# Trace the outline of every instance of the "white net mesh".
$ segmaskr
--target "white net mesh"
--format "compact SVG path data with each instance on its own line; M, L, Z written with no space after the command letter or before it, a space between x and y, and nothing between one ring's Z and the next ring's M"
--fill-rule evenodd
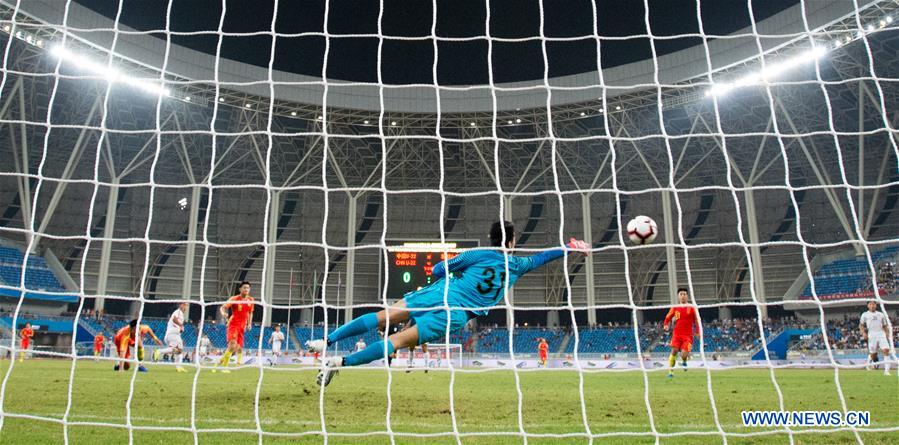
M177 433L197 443L235 433L240 440L401 441L488 442L558 440L663 441L801 441L802 435L833 434L835 440L893 442L899 429L896 397L860 405L856 398L896 393L897 379L872 381L856 331L834 321L861 313L861 301L872 299L894 333L899 232L892 222L899 191L899 147L896 140L897 67L894 60L896 1L800 2L759 21L749 0L749 27L724 35L707 32L702 2L695 2L696 31L664 34L654 30L660 5L643 0L644 31L613 37L602 32L600 5L588 2L592 33L561 37L547 31L547 19L560 5L538 1L538 33L514 38L492 33L499 7L486 1L482 36L445 38L438 31L440 9L456 6L432 1L430 32L423 36L393 35L384 29L385 1L378 4L375 32L337 33L331 2L323 2L321 32L279 33L279 2L275 0L269 28L254 32L228 31L229 2L222 2L214 29L178 31L173 2L165 2L164 27L136 30L121 23L125 1L110 18L97 15L77 3L0 1L4 42L0 118L4 133L0 199L11 203L0 217L1 275L3 350L11 355L0 388L0 439L57 441L140 441ZM509 257L565 246L569 236L583 237L592 250L587 260L571 255L510 287L490 310L505 315L446 335L415 363L439 377L407 377L387 361L348 371L328 389L312 386L320 361L353 348L341 341L318 358L299 351L303 342L319 338L362 313L387 308L403 296L387 292L393 239L457 240L483 237L486 225L515 219L520 246L495 248ZM184 331L188 392L156 420L149 414L175 367L154 365L146 376L137 370L150 360L128 359L130 376L95 392L83 387L102 386L115 357L78 353L86 336L118 329L133 316L156 329L178 302L190 302L193 320ZM226 336L218 308L244 279L256 282L257 325L247 330L246 350L233 375L211 375L225 338L202 345L204 334ZM701 321L689 376L664 383L669 347L659 319L676 303L677 287L685 287ZM844 424L812 429L793 424L754 428L740 423L738 414L749 409L871 411L872 425ZM431 82L401 86L384 79L384 46L396 41L420 42L432 46ZM487 77L482 85L462 86L439 81L441 43L484 41ZM375 82L334 80L328 69L335 43L348 38L376 39ZM319 77L291 75L275 69L279 39L320 38L323 58ZM543 76L532 82L498 82L496 64L510 44L538 44ZM552 45L583 40L595 46L593 71L571 76L554 75ZM25 319L66 325L36 331L56 343L30 355L65 367L15 360L27 345L17 337ZM227 60L225 47L240 39L256 42L268 39L267 66L253 67ZM620 228L641 212L659 219L660 238L652 245L634 246ZM603 66L604 48L629 40L645 42L649 57L630 66ZM193 35L215 39L213 54L186 51L172 41ZM269 325L286 315L284 356L274 354ZM61 429L30 439L22 422ZM549 359L535 356L540 336L551 336ZM891 335L880 365L898 365ZM658 48L679 38L693 42L678 53ZM316 237L291 232L305 218ZM244 402L238 416L214 406ZM442 310L452 310L446 279ZM766 396L733 396L764 387ZM124 319L105 318L104 304ZM92 400L113 410L87 409ZM512 204L529 201L529 215ZM816 352L799 350L820 339ZM548 328L528 328L539 317Z

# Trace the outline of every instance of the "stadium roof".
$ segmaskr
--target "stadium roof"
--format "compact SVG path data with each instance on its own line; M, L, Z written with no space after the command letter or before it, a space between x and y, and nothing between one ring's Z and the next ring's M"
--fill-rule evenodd
M551 104L556 107L604 97L611 98L646 89L656 83L655 76L662 85L681 84L695 79L704 80L709 72L705 45L700 45L650 60L604 69L601 76L595 72L551 78L546 83L541 80L498 84L493 89L486 85L440 86L440 111L444 113L466 113L487 112L494 109L505 110L545 108L547 101L547 85L552 87ZM65 20L70 37L101 49L109 49L115 41L115 54L140 65L159 70L164 65L168 75L187 81L216 82L223 88L261 97L268 97L272 90L267 69L223 58L217 61L214 56L176 45L166 48L165 41L149 37L148 33L119 25L119 33L112 32L114 21L76 3L68 3L68 13L55 0L36 0L19 5L19 12L47 25L61 26ZM796 5L757 23L757 34L765 36L757 40L751 28L744 28L727 37L708 41L708 56L714 72L757 59L760 44L765 52L775 50L793 42L808 42L808 30L816 31L841 20L854 20L855 5L851 2L805 2L804 19L802 5ZM329 78L327 85L327 106L360 110L414 113L435 113L438 108L434 85L380 85L363 82L346 82ZM325 85L320 78L273 70L270 79L279 84L273 88L278 100L321 106L323 101ZM860 0L860 10L878 1ZM12 9L16 6L7 0L0 1Z

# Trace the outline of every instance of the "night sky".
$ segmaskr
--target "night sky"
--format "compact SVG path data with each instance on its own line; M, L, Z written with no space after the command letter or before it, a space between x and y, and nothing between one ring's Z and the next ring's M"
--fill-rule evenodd
M468 41L438 41L438 82L442 85L479 84L488 83L488 44L486 36L486 0L437 0L437 36L453 38L476 38ZM331 35L327 76L332 79L377 82L377 37L355 37L351 34L378 34L379 1L330 0L327 32ZM597 69L597 47L593 27L593 14L590 0L544 0L545 36L578 39L546 42L551 77L585 72ZM215 55L218 38L217 31L222 11L222 0L172 0L170 30L176 32L203 32L199 35L173 36L173 43ZM385 38L382 50L382 79L387 84L433 83L432 68L434 57L432 40L402 40ZM797 1L702 0L701 15L705 34L728 34L750 24L749 3L758 22L786 8ZM518 42L493 42L493 80L498 83L543 78L544 64L541 40ZM539 0L490 0L490 34L502 38L525 38L540 36ZM326 42L324 36L279 36L276 41L274 69L321 77ZM382 35L397 37L430 37L432 22L432 1L415 0L384 0ZM644 1L596 0L596 31L602 38L647 34ZM654 36L669 36L700 32L696 0L649 0L649 21ZM294 34L324 31L325 0L280 0L275 28L278 33ZM274 6L262 0L228 0L223 31L235 33L270 32ZM271 35L222 37L221 56L267 68L272 44ZM124 0L120 23L142 31L165 29L168 0ZM636 37L623 40L602 40L601 61L603 69L651 57L649 39ZM657 53L662 55L702 43L698 37L683 37L655 41ZM118 0L74 0L113 19L119 7Z

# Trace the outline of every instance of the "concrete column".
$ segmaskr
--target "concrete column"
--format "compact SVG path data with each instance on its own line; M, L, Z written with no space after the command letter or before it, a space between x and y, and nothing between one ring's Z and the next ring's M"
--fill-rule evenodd
M101 255L99 267L96 293L97 297L95 301L94 309L99 310L104 309L105 303L105 297L107 294L107 289L112 242L107 239L114 237L115 218L116 220L118 193L118 178L112 178L109 193L105 218L103 236L106 239L101 242Z
M752 284L758 302L764 303L766 299L762 262L761 250L759 246L760 239L759 238L758 223L753 191L750 189L745 192L747 226L749 234L751 266L753 271ZM767 306L762 305L760 309L762 317L767 317Z
M551 328L554 327L558 327L560 324L560 316L559 311L553 310L549 310L547 314L546 326Z
M195 244L197 233L198 219L200 203L201 189L199 186L194 186L191 193L187 239L188 243L185 249L184 270L181 294L181 298L188 300L194 300L193 291L193 276L195 264ZM184 315L189 318L190 307L188 305L188 312Z
M677 291L678 285L676 255L673 244L677 242L678 238L675 233L675 216L672 209L671 196L669 191L663 191L662 194L664 237L665 242L669 244L666 248L666 264L668 275L669 300L671 304L678 304Z
M638 325L642 325L643 324L645 320L645 316L644 311L640 310L636 310L636 320Z
M262 301L268 305L263 307L263 315L262 326L266 327L271 325L272 310L270 306L273 300L275 270L276 260L276 248L278 221L280 216L281 192L276 190L271 192L272 194L269 209L268 225L266 233L266 238L267 244L265 250Z
M355 263L356 251L351 248L355 247L357 204L358 196L350 196L348 208L347 233L347 245L350 249L347 253L345 302L347 306L344 311L344 323L353 319L354 289L355 277Z
M729 319L733 319L732 310L729 306L720 306L719 309L718 319L724 321L722 320Z
M595 306L596 302L595 291L594 262L594 257L592 254L584 258L584 262L586 293L586 297L588 308L587 313L588 325L592 326L596 325L597 317ZM590 194L582 194L582 213L584 240L587 245L593 247L592 230L592 221L590 201Z

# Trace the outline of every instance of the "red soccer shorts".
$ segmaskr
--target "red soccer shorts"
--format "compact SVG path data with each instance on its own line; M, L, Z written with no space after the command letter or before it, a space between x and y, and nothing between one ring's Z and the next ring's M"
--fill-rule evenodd
M244 326L233 326L229 325L226 334L226 338L229 343L233 340L242 348L244 347Z
M121 348L120 345L117 349L117 351L119 358L123 358L126 359L130 358L131 348L132 347L128 346L124 348Z
M30 340L28 339L23 339L20 344L20 348L24 350L29 348L30 342Z
M681 351L690 352L692 348L693 336L691 335L673 335L670 344L671 348L676 348Z

